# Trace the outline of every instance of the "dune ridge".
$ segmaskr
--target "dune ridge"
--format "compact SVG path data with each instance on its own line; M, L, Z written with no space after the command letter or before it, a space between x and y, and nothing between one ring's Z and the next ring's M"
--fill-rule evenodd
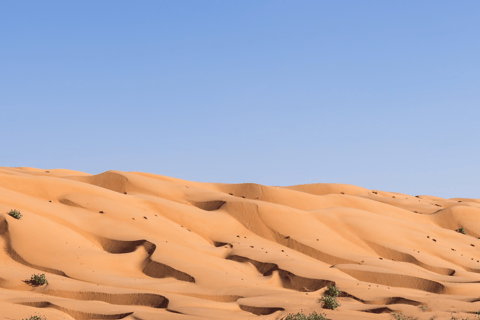
M467 317L480 310L480 199L447 199L423 195L415 196L364 188L352 185L323 183L285 187L267 186L251 183L241 184L199 183L147 173L110 171L95 175L61 169L10 168L0 167L0 277L0 319L23 319L39 313L50 319L282 319L290 313L305 312L325 313L328 319L393 319L392 313L400 313L421 319ZM338 299L342 306L335 310L323 309L319 301L329 285L336 285L342 292ZM28 280L35 274L45 274L49 283L39 286ZM18 220L8 214L11 209L19 210L24 217Z

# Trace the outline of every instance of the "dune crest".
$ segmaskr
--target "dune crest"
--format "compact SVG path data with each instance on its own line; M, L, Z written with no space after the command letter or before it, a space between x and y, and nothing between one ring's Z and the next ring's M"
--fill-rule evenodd
M141 320L168 319L281 319L290 313L305 312L325 313L328 319L393 319L392 313L400 313L421 319L465 318L480 310L480 199L447 199L431 196L413 196L341 184L317 184L280 187L246 184L199 183L146 173L109 171L96 175L61 169L51 170L0 167L0 319L20 319L40 314L50 319L118 319ZM341 304L336 310L323 309L318 301L329 285L336 285L342 292L338 299ZM48 283L38 286L29 279L35 274L45 274ZM23 215L19 220L7 213L14 208Z

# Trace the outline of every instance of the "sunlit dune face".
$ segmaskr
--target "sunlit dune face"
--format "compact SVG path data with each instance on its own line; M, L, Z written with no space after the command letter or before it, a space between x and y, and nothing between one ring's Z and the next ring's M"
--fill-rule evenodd
M327 319L393 319L393 314L422 319L472 318L480 308L478 302L480 262L480 199L446 199L430 196L413 196L340 184L316 184L285 187L273 187L254 184L199 183L145 173L110 171L97 175L65 170L0 167L0 319L22 319L37 315L49 319L279 319L298 312L324 314Z

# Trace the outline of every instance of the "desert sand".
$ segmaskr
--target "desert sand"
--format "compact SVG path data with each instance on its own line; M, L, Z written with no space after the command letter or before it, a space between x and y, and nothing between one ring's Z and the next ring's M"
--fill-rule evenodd
M198 183L148 173L111 171L93 175L75 171L0 167L0 271L0 319L25 319L33 315L44 316L49 320L70 319L186 320L191 319L282 319L290 313L324 313L329 320L393 319L393 312L423 319L478 318L474 313L480 310L480 225L480 199L447 199L431 196L415 196L340 184L315 184L281 187L247 184ZM338 299L341 306L335 310L323 309L318 301L333 283L343 292ZM45 274L48 283L39 287L28 282L33 274ZM7 213L14 208L24 215L18 220ZM466 234L455 231L462 227Z

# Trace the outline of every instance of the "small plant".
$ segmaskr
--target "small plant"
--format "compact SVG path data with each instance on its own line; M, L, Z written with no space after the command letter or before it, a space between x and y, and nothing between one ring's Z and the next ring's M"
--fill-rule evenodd
M290 314L284 319L287 320L327 320L326 315L324 314L317 314L315 311L309 315L302 314L304 313L302 312L295 314L297 315L291 314Z
M334 285L330 286L329 286L325 293L326 295L337 298L341 293L341 291Z
M15 209L14 209L10 211L9 210L8 214L18 220L19 219L22 217L22 213L21 215L20 211L18 211Z
M427 306L423 305L419 307L421 308L420 309L424 312L428 311L429 309Z
M42 317L38 316L34 315L36 316L31 316L31 317L27 319L22 319L25 320L46 320L46 317L44 316Z
M323 303L323 307L327 309L335 310L336 308L340 306L340 304L337 300L336 297L328 296L324 296L321 300Z
M457 232L461 233L465 235L467 234L464 228L462 227L458 229Z
M341 291L334 285L330 285L327 289L323 298L322 298L318 301L323 304L322 305L324 308L333 310L340 306L340 304L337 300L336 298L341 294Z
M35 285L43 285L49 282L46 279L45 274L39 274L37 275L32 275L31 278L30 282Z
M392 316L397 320L418 320L418 318L414 318L409 316L406 316L400 313L398 315L397 313L393 313Z

